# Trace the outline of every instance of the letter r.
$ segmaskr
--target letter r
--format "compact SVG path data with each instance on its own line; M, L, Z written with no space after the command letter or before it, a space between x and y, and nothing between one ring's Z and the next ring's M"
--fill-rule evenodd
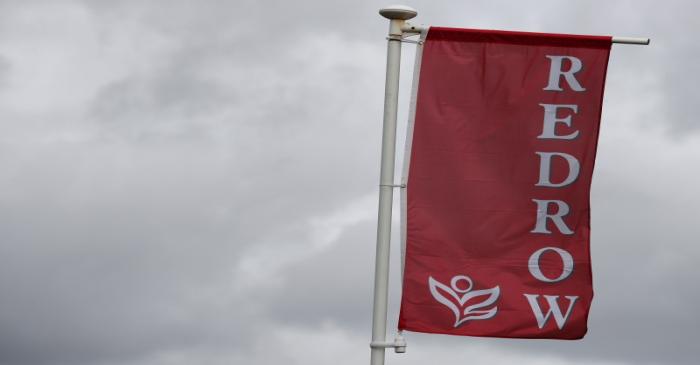
M558 200L546 200L532 199L537 205L537 213L536 226L530 233L540 233L551 234L552 232L547 229L547 220L550 219L562 234L569 235L575 234L566 224L562 218L569 213L570 209L569 206L564 201ZM550 204L556 204L558 208L557 212L553 214L548 213Z
M564 91L560 86L560 82L561 76L563 76L571 89L577 92L585 91L586 89L582 87L574 75L583 68L583 64L579 58L572 56L558 56L546 55L547 58L551 60L548 84L543 90L548 91ZM562 71L563 61L565 58L571 62L571 67L566 71Z

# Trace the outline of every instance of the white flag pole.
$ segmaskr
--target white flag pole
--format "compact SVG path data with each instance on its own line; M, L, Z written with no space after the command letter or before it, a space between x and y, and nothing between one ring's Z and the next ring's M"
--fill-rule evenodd
M395 5L380 9L379 13L384 17L390 20L388 39L383 126L380 178L380 183L375 270L373 311L371 354L371 365L383 365L385 357L385 348L394 347L397 352L404 352L406 344L400 336L393 342L386 342L387 309L392 208L393 200L394 178L397 116L400 66L402 30L406 20L413 18L417 15L417 11L407 6Z

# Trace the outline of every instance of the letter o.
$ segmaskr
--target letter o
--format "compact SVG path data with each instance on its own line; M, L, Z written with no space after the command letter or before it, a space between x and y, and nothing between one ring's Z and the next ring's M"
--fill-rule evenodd
M552 247L545 247L534 252L529 258L528 265L529 270L532 276L541 281L550 283L562 281L563 280L570 276L573 271L574 266L573 259L570 253L560 248ZM539 264L540 256L548 250L558 253L562 260L563 264L563 269L561 274L557 278L553 279L548 278L541 272Z

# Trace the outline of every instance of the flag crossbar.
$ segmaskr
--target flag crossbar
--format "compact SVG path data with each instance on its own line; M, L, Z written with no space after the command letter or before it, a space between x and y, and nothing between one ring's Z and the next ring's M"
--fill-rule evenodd
M618 37L612 36L612 43L622 44L643 45L650 45L650 38L628 37ZM404 24L401 28L402 32L406 34L403 36L409 36L418 35L429 27L422 25L415 25L408 22L404 22Z

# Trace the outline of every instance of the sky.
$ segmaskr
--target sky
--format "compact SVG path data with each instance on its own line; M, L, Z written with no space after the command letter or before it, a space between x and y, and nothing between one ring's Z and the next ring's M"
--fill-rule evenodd
M369 362L369 349L387 22L376 13L386 2L361 1L17 1L0 1L0 365L360 364ZM614 45L610 59L598 151L591 194L594 297L586 339L579 341L488 339L407 333L407 354L387 353L387 364L684 364L697 364L700 297L699 245L700 125L694 116L699 97L700 50L694 37L700 33L696 2L686 1L558 1L411 1L420 14L413 22L441 26L641 37L651 37L651 46ZM401 164L415 45L403 46L397 166ZM398 314L398 221L394 226L388 336L392 338Z

